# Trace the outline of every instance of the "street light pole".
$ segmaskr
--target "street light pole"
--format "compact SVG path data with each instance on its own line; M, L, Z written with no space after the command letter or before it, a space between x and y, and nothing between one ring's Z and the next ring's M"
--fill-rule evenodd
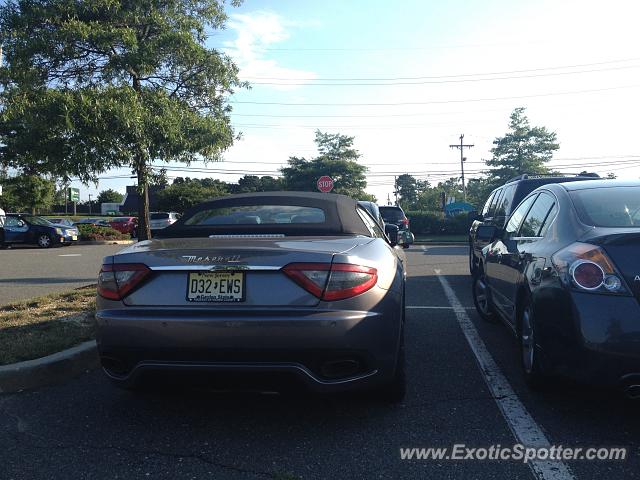
M89 200L89 216L93 215L92 214L92 207L91 198L91 194L88 194Z

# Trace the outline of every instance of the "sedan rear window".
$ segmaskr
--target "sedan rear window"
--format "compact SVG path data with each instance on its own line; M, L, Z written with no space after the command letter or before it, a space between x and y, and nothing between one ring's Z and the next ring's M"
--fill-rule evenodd
M241 205L203 210L196 213L191 217L185 220L184 225L196 226L215 225L240 225L285 224L320 224L325 222L325 214L322 209L313 207L280 205Z
M584 224L600 227L622 228L627 227L640 227L640 187L609 187L570 191L570 195L573 201L580 219Z
M153 220L169 219L169 213L151 213L150 215L150 219Z

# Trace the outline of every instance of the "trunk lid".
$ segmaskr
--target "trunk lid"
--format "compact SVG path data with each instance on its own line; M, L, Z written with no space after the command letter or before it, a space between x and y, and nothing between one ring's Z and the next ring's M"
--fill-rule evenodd
M636 228L626 229L618 229L596 228L583 237L581 241L600 246L614 263L626 281L636 298L640 301L640 229Z
M213 238L158 239L137 243L113 256L113 263L142 263L153 271L141 286L124 299L124 303L131 306L165 306L198 308L288 306L313 306L319 303L318 299L297 284L280 270L289 263L330 263L335 254L347 252L359 245L371 242L371 237L281 237L221 236ZM244 300L239 302L196 302L187 300L187 284L197 278L203 278L197 273L217 272L221 275L208 276L214 281L219 277L224 277L221 272L242 272Z

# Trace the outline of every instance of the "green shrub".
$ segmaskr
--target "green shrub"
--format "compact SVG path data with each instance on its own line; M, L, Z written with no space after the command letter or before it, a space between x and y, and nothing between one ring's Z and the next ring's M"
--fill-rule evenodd
M427 235L463 235L468 233L471 223L468 218L467 214L463 214L452 217L443 217L442 212L414 211L407 211L406 214L410 221L410 229L414 234Z
M87 225L79 224L77 226L79 230L81 240L95 241L108 240L125 240L130 239L130 234L124 234L110 227L103 227L86 224Z

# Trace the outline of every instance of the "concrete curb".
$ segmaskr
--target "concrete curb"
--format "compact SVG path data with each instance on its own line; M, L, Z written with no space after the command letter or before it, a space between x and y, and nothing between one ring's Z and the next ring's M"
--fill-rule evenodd
M44 357L8 365L0 366L0 393L7 393L36 388L62 382L78 375L86 371L98 368L100 364L95 340L90 340L72 348Z
M79 245L129 245L137 242L134 240L104 240L102 241L78 241L74 244Z

